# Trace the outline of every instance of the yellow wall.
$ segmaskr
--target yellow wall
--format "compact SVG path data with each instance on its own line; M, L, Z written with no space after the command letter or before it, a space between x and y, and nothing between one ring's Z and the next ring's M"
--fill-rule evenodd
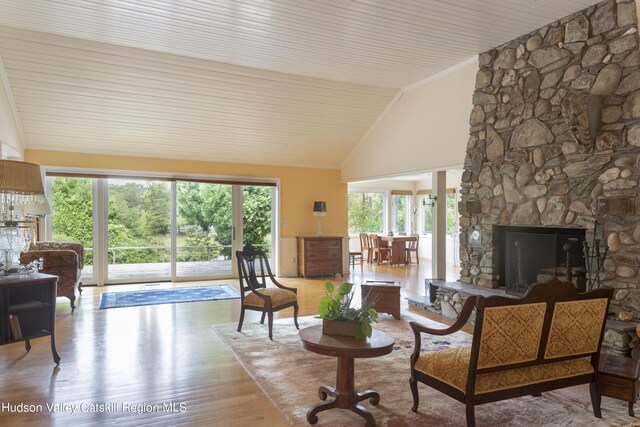
M347 236L347 185L341 182L340 170L227 163L150 158L130 157L33 150L27 149L25 153L25 161L31 162L44 166L53 166L113 170L173 173L177 175L193 174L206 175L222 175L231 177L280 178L280 237L291 237L316 234L316 218L312 215L313 200L325 200L327 204L328 214L323 220L323 231L325 235Z

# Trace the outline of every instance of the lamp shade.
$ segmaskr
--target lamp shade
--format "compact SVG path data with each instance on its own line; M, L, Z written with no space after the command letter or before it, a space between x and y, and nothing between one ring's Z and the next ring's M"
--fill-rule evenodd
M0 192L27 195L44 195L44 190L39 165L18 161L0 160Z
M327 208L326 203L325 201L314 201L314 205L313 210L314 213L325 213L327 212Z
M48 200L43 203L33 203L22 205L21 209L24 215L39 216L44 216L52 213L52 209L50 204Z

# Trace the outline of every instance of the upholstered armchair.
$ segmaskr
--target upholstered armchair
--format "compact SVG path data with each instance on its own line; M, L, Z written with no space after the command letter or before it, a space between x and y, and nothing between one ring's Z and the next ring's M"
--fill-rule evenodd
M59 277L57 288L57 296L64 296L69 298L72 311L72 314L75 309L75 301L79 293L82 293L81 284L81 271L83 267L84 251L83 245L79 243L67 242L31 242L26 252L21 253L20 260L20 264L27 264L40 258L43 258L43 273L54 275Z

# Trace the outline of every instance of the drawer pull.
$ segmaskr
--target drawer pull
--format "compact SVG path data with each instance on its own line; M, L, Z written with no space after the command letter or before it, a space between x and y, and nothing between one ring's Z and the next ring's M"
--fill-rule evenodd
M627 385L625 384L621 384L611 383L605 380L602 380L602 384L603 386L619 388L627 388Z

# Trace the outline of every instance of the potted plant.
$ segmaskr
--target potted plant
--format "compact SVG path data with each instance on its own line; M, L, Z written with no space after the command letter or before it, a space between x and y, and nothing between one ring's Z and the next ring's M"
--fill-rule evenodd
M343 283L336 288L332 282L327 281L325 285L326 293L321 299L318 308L319 318L323 319L323 334L332 335L344 335L353 336L359 340L363 340L372 335L372 322L377 322L378 315L376 311L373 307L374 301L368 300L359 308L350 307L353 300L353 284L349 283Z

